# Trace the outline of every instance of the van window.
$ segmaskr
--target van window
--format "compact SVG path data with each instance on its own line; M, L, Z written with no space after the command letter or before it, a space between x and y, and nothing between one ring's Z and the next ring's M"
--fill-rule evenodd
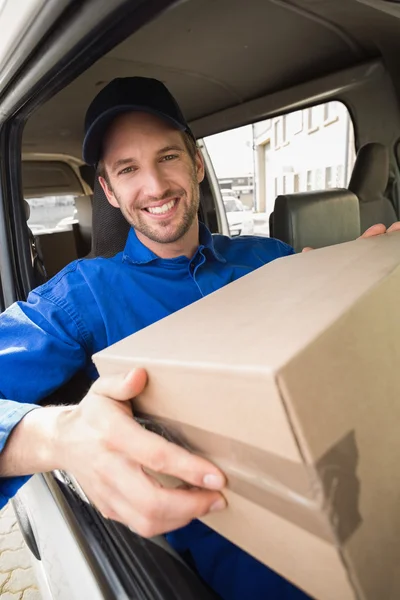
M337 100L273 118L205 138L204 142L213 164L222 194L231 235L255 234L260 235L269 235L269 215L273 210L276 197L281 194L289 194L347 186L350 178L355 159L354 131L350 115L345 105ZM230 199L240 201L241 211Z
M76 220L75 197L71 195L60 195L58 196L46 196L38 198L28 198L26 199L30 207L30 216L28 224L33 234L37 234L52 231L59 231L71 229L73 224Z

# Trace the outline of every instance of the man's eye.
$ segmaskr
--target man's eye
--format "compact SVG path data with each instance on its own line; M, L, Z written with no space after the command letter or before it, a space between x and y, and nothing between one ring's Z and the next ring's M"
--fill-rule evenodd
M169 154L171 155L166 155L163 157L162 158L163 161L170 161L175 159L178 158L178 155L174 154Z
M129 173L134 171L135 169L132 165L121 170L118 174L119 175L121 175Z

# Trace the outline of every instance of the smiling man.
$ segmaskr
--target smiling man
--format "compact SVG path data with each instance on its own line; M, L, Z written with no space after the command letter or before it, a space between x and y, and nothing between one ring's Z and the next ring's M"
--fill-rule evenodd
M102 90L89 107L85 124L84 159L98 169L99 179L109 202L120 209L131 227L124 251L112 258L75 261L47 283L31 293L26 302L16 303L0 316L0 501L3 506L32 473L62 469L74 475L92 502L106 517L121 521L145 537L165 533L172 546L195 565L201 577L225 600L291 600L305 598L303 593L197 520L210 511L224 510L224 475L214 465L141 428L132 417L129 400L141 392L146 384L146 373L138 368L124 377L98 378L91 360L92 354L178 310L275 259L292 254L294 250L279 241L263 237L230 238L212 234L198 221L199 185L204 176L204 164L192 134L174 98L160 81L140 77L114 80ZM69 380L80 369L85 369L95 382L79 405L35 409L40 400ZM148 469L175 476L190 484L177 490L164 489L144 471ZM385 233L379 225L367 235Z
M186 133L178 131L165 121L153 115L141 112L131 112L120 116L115 119L105 137L103 156L99 166L100 182L110 203L114 206L120 208L124 216L134 228L138 239L156 254L165 258L171 258L181 255L194 254L198 246L198 238L199 234L197 216L199 205L199 184L204 176L204 168L201 156L197 151L194 140Z

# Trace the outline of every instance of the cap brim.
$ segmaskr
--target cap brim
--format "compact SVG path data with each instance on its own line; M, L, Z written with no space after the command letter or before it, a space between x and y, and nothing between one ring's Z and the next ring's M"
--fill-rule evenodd
M137 105L121 105L109 109L100 115L92 124L86 133L83 143L83 159L88 165L97 166L101 156L102 144L105 133L114 118L119 114L133 111L150 113L163 119L171 124L177 129L181 131L185 131L186 127L168 115L148 107Z

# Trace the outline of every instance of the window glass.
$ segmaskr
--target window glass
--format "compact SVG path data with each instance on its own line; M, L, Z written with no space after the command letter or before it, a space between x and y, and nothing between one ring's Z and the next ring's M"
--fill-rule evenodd
M240 210L236 201L232 198L224 198L224 204L226 212L236 212Z
M30 215L28 224L33 234L37 234L43 232L71 229L73 224L76 220L75 197L70 195L62 195L58 196L48 196L37 198L28 198L26 199L30 207Z
M336 100L246 126L205 138L205 144L221 187L224 191L225 205L231 235L250 234L269 235L269 215L273 210L276 197L281 194L296 193L347 186L350 178L355 159L354 132L350 115L345 105ZM232 210L234 204L226 202L226 195L229 191L243 205L244 211Z

